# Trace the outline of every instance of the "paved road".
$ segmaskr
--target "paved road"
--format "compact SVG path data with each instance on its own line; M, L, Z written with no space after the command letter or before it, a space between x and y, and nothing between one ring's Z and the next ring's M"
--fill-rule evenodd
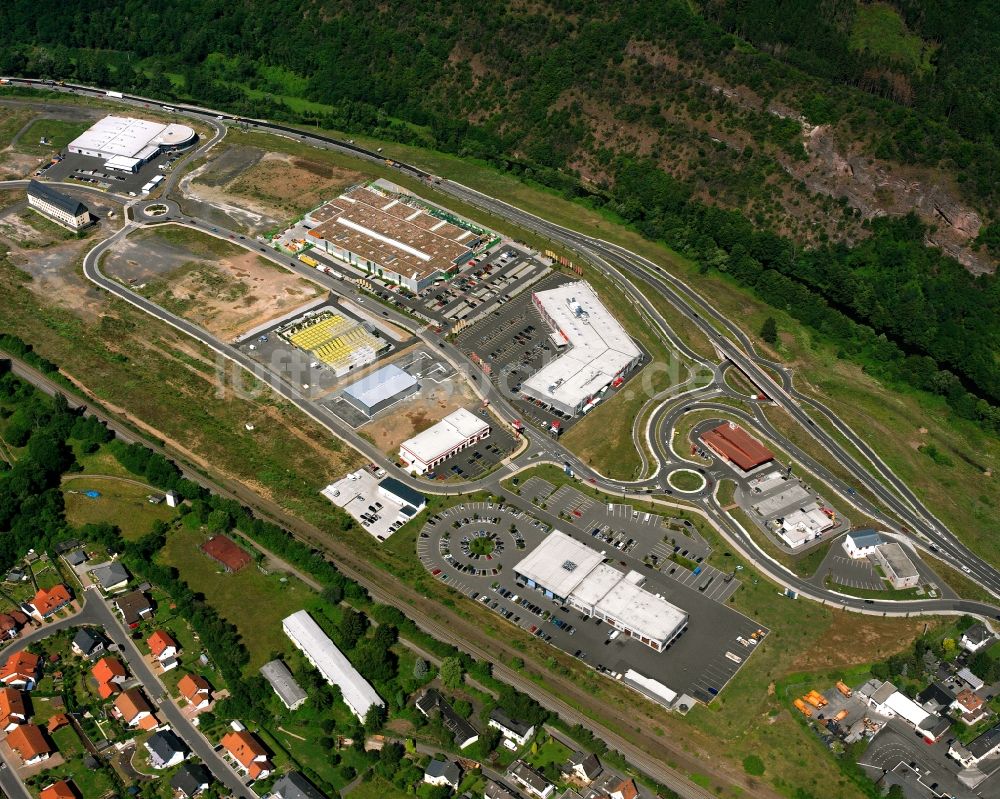
M94 587L82 591L82 608L74 615L43 626L16 640L0 650L0 660L4 660L10 655L44 639L63 629L85 625L93 625L103 627L108 636L119 648L119 653L128 665L131 672L142 684L147 694L159 708L158 713L187 744L194 754L201 758L216 778L237 796L246 799L257 799L256 794L246 786L225 761L214 751L212 746L181 712L166 693L163 685L143 659L142 655L117 617ZM0 785L9 797L29 796L8 766L0 774Z

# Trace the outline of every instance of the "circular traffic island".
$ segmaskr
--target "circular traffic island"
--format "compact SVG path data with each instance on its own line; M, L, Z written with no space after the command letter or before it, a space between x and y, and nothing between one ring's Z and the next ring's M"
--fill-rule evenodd
M497 548L497 542L494 534L484 536L474 537L469 541L469 551L471 555L482 557L492 555Z
M706 485L706 481L703 475L691 469L679 469L672 472L668 475L667 481L674 490L684 493L695 493L704 489Z
M160 203L155 203L153 204L147 205L142 208L142 212L147 216L156 217L162 216L168 213L169 209L167 205Z

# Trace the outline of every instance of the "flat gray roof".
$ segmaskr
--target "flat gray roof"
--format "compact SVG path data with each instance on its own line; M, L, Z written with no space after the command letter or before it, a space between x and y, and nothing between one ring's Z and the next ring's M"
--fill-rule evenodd
M371 408L382 402L393 398L411 389L417 385L417 379L393 364L389 364L350 385L343 391L367 407Z

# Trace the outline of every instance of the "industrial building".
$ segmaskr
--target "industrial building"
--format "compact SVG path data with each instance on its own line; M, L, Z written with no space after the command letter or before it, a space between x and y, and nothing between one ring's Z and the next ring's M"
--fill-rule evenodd
M873 711L887 718L899 718L911 725L917 734L924 738L926 742L933 743L940 739L950 728L951 724L947 719L933 713L929 713L912 699L900 691L890 681L882 682L873 678L858 690L858 695Z
M418 380L394 364L389 364L351 384L343 391L343 398L369 418L419 390Z
M540 590L549 598L568 604L587 615L601 620L657 651L663 651L687 626L688 614L659 596L644 589L645 576L634 570L625 574L605 562L601 553L559 531L552 531L540 545L514 567L515 577L528 587Z
M725 422L701 434L701 441L710 449L725 460L744 472L748 472L774 459L773 453L733 422Z
M620 385L624 375L641 362L642 352L622 326L606 308L587 282L578 281L533 294L533 303L551 330L550 338L558 349L566 348L560 355L522 383L521 393L571 418L594 407L609 387Z
M384 706L384 702L368 683L304 609L285 618L282 623L283 630L292 642L319 671L329 684L339 686L345 703L362 722L372 705Z
M918 586L920 580L919 573L913 563L899 544L894 542L882 543L876 548L874 556L876 560L883 569L888 580L894 589L901 590Z
M401 443L398 456L408 470L417 474L425 474L434 468L449 457L489 437L491 428L487 419L476 415L464 408L459 408L431 427L412 438Z
M90 224L92 220L88 208L81 202L47 185L35 180L30 180L27 192L27 198L29 206L53 221L74 231L78 231Z
M173 123L169 124L127 117L108 116L96 123L68 145L68 152L104 159L106 169L135 173L144 164L161 152L190 146L197 138L195 131L187 125Z
M376 275L415 292L421 291L440 279L461 269L473 258L476 251L496 239L495 234L418 201L412 197L383 190L374 185L355 188L315 209L306 216L304 222L310 227L309 234L323 251L366 273Z

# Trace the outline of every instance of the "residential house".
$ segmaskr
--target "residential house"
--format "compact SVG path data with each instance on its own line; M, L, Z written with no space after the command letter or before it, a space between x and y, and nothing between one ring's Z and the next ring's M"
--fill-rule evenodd
M132 688L123 692L115 699L114 706L120 719L130 727L137 727L144 730L151 730L157 726L158 722L154 715L154 710L139 688Z
M61 780L42 789L39 794L39 799L78 799L78 795L72 784L66 780Z
M507 776L514 784L536 799L549 799L555 791L555 786L551 783L540 773L522 760L518 759L508 769Z
M210 685L206 679L200 675L186 674L178 681L178 689L181 695L188 703L196 709L202 709L208 706L211 702L211 692Z
M191 752L184 742L170 729L158 731L148 738L144 744L149 754L151 766L159 770L176 766L185 760Z
M87 562L88 556L84 550L80 549L76 549L64 555L63 556L68 564L74 567L80 566Z
M102 658L95 663L91 670L91 674L95 679L99 696L103 699L107 699L119 691L128 678L124 665L115 657L108 656Z
M151 616L153 611L152 605L148 597L138 589L116 597L113 602L116 609L121 616L124 624L131 629L135 629L142 620Z
M69 717L66 713L60 712L53 715L49 720L46 727L46 730L50 735L63 727L71 725L71 721Z
M964 768L969 769L977 766L980 761L995 754L1000 753L1000 723L988 730L968 744L963 746L957 739L950 744L947 754L959 762Z
M535 730L533 725L511 719L501 708L495 708L489 715L488 725L501 731L506 748L514 749L525 746L534 734Z
M0 731L9 732L17 726L26 722L28 717L24 694L15 688L3 687L0 691Z
M16 638L23 627L28 623L29 619L27 615L19 610L15 609L8 613L0 614L0 640L7 640Z
M416 708L426 717L431 718L435 710L439 713L443 725L454 737L455 744L462 750L478 740L479 734L475 727L453 710L449 702L435 689L429 688L415 702Z
M936 680L917 696L917 700L926 711L930 713L939 713L943 710L950 708L955 699L955 694L944 684Z
M10 654L0 672L0 682L9 686L26 690L32 690L40 675L40 657L24 650Z
M987 716L989 711L984 700L980 696L965 687L957 694L950 708L959 712L961 720L967 725L974 725Z
M486 786L484 790L484 795L485 799L522 799L522 797L511 788L502 783L491 780L487 780Z
M102 590L107 594L115 593L124 589L132 577L124 565L117 561L112 561L95 567L92 572L94 578Z
M572 781L587 787L604 771L596 754L577 751L573 753L561 769L564 779Z
M49 742L40 728L33 724L25 724L17 726L7 734L6 740L8 745L21 759L24 765L32 765L46 760L56 750Z
M637 799L638 795L638 791L634 781L630 778L622 779L609 793L610 799Z
M437 786L447 786L456 791L461 782L462 772L458 764L452 761L432 759L425 769L423 780L426 783Z
M253 735L245 730L230 732L222 738L221 743L234 762L239 772L246 774L251 780L266 779L274 769L273 765L263 744Z
M971 653L977 652L984 648L993 640L994 636L992 632L983 623L976 623L967 629L962 635L960 639L960 644L962 648Z
M170 784L174 791L184 799L191 799L206 790L212 782L211 774L205 766L201 764L183 763L171 779Z
M179 648L177 644L169 634L161 630L157 630L146 640L154 657L162 664L166 661L172 659L178 654Z
M270 791L272 797L276 799L329 799L299 772L292 771L287 773L275 782Z
M71 647L73 652L78 655L90 659L96 657L105 651L109 643L102 633L94 629L83 627L76 632L72 641Z
M72 596L67 586L63 584L58 584L48 589L39 589L33 599L29 604L32 613L42 619L49 618L72 601Z

